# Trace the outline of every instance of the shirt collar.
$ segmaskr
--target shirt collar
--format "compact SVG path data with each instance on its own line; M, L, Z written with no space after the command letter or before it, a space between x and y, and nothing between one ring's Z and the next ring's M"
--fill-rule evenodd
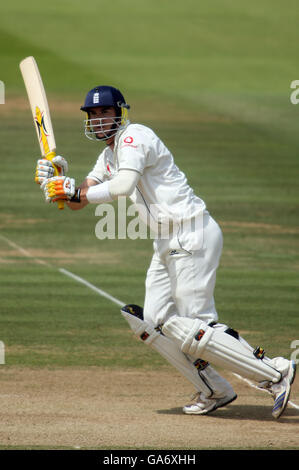
M131 121L127 121L125 125L119 127L119 129L116 135L115 136L114 144L114 148L116 148L118 144L119 140L119 139L122 134L127 128L131 123L129 122Z

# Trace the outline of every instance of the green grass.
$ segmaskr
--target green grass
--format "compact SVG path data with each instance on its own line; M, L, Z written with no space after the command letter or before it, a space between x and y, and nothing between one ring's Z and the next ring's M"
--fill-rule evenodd
M290 82L298 77L297 45L299 36L294 10L296 3L292 1L283 9L277 1L242 3L214 1L212 5L193 1L136 1L105 3L55 0L47 5L31 0L24 3L14 0L0 6L0 78L6 84L6 105L0 105L1 170L0 174L1 208L0 234L53 265L51 269L36 263L12 249L4 240L0 239L1 262L0 279L0 339L6 344L6 365L46 367L102 365L106 367L162 367L164 360L133 338L116 305L58 272L56 268L64 267L125 302L143 304L144 281L152 250L152 240L98 240L94 233L96 223L95 206L76 213L46 206L37 185L33 184L33 171L39 151L29 109L20 109L17 100L26 96L18 66L20 59L33 54L38 60L50 102L58 150L70 163L70 175L81 181L93 166L101 148L85 139L82 132L82 114L79 109L87 90L99 83L120 86L132 108L131 118L153 127L174 154L177 165L185 172L192 187L206 202L209 210L224 229L224 249L215 293L220 320L245 333L252 345L263 345L270 355L291 355L290 342L298 337L299 203L298 177L299 159L298 108L290 103Z

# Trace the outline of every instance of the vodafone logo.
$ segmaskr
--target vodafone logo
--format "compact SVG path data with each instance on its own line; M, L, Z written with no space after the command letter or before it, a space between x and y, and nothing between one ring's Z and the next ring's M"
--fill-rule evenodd
M128 147L135 148L136 150L137 146L138 145L133 145L133 142L134 140L132 136L126 136L128 137L124 138L123 142L122 147Z

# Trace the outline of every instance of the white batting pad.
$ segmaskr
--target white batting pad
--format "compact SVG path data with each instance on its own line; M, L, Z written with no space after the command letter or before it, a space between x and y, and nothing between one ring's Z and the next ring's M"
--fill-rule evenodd
M185 355L173 340L169 339L154 328L150 326L143 320L124 310L121 310L121 314L126 320L135 334L145 343L149 345L159 353L173 366L187 379L193 384L197 391L200 391L204 393L206 397L210 397L215 392L221 394L221 386L225 393L226 391L226 381L221 382L221 380L216 381L215 375L212 374L210 378L214 377L217 388L217 390L211 388L207 376L206 380L202 380L195 366L189 361Z
M257 359L253 354L251 350L234 337L222 331L209 327L206 323L199 320L185 317L179 317L173 316L163 326L162 331L166 336L175 340L185 354L190 354L193 358L200 357L205 360L220 366L245 377L259 382L268 380L275 383L281 380L281 373L271 366L271 361L267 359Z

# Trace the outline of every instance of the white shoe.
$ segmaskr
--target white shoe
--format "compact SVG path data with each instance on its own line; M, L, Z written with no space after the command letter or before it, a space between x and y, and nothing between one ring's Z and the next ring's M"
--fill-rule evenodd
M270 388L271 393L274 399L274 405L272 411L272 415L275 419L279 418L286 408L290 396L291 386L294 381L296 372L296 366L295 361L291 360L293 361L289 361L289 367L286 373L281 380L277 383L272 385Z
M192 414L203 415L211 412L219 408L227 405L233 401L238 397L233 390L232 392L223 397L219 398L207 398L201 393L196 394L195 398L196 402L192 404L187 405L183 407L183 412L186 414Z

